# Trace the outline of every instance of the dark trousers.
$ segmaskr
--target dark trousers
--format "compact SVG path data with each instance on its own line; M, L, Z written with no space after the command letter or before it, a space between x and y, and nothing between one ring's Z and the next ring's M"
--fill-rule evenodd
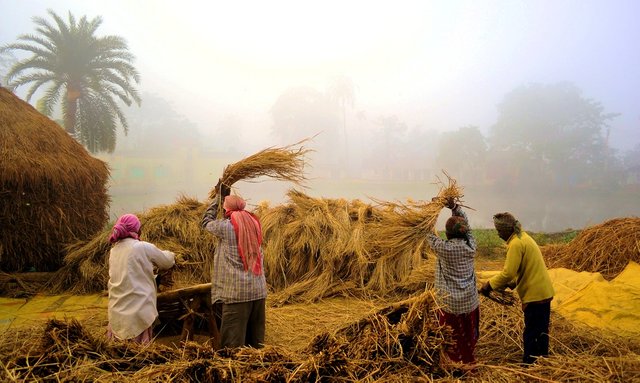
M523 336L524 350L523 362L526 364L531 364L540 356L547 356L549 351L549 339L550 309L550 301L539 303L536 302L527 304L524 310L524 320L525 324Z
M260 300L238 303L226 304L222 304L222 316L220 328L221 338L221 347L227 347L250 346L256 348L262 347L264 343L265 329L265 298Z

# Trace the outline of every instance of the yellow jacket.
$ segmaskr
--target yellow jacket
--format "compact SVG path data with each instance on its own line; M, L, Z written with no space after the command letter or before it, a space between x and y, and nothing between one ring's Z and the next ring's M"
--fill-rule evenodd
M506 260L502 272L489 280L492 289L498 290L502 290L515 280L516 286L516 290L523 304L540 301L554 297L554 290L543 258L540 250L536 242L524 231L519 235L513 234L507 242L507 249Z

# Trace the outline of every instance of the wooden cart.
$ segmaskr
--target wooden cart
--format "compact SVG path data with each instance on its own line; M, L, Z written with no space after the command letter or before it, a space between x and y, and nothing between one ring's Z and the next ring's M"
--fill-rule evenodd
M196 319L200 318L207 324L212 346L216 350L220 348L220 336L211 299L211 283L206 283L170 291L162 292L157 295L157 306L161 323L176 322L182 322L181 341L193 340L195 333L195 327Z

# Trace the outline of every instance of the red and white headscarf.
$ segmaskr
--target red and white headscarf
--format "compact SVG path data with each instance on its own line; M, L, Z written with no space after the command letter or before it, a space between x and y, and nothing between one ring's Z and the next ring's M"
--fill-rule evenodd
M239 253L243 263L245 271L250 270L256 275L260 275L263 273L262 266L262 255L260 249L262 241L262 235L261 226L258 218L254 215L244 210L246 203L240 196L230 195L225 197L223 207L225 210L225 216L230 217L236 236Z
M126 214L119 217L113 227L112 232L109 238L109 242L113 244L121 240L122 239L130 237L135 239L139 239L139 235L141 224L137 216L133 214Z

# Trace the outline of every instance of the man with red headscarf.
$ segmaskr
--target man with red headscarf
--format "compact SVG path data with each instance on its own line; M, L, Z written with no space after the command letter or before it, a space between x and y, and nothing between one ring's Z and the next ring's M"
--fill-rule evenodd
M112 245L109 257L109 272L108 291L109 295L108 314L109 323L107 337L111 339L130 340L141 343L151 343L153 336L152 332L153 324L158 316L156 297L157 288L154 273L154 266L160 270L172 268L175 262L174 252L159 250L154 244L139 240L141 223L134 214L126 214L118 218L113 228L109 240Z
M219 241L214 254L212 277L212 304L221 303L222 307L220 331L222 347L250 346L256 348L263 347L265 331L265 304L267 293L265 276L263 271L262 234L260 222L256 216L245 210L246 202L238 196L230 195L230 189L222 184L217 197L207 210L202 221L203 228L218 237ZM218 206L223 198L224 218L217 219Z

